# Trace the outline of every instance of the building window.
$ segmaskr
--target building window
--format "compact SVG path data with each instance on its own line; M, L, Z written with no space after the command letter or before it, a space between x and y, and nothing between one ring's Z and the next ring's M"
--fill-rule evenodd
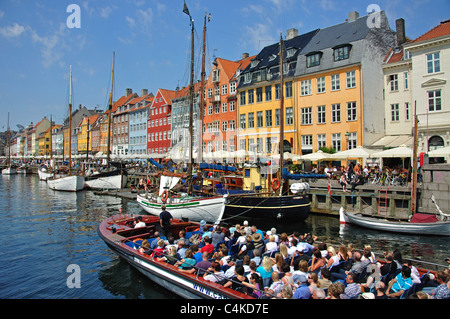
M235 110L235 101L230 101L230 112L236 111Z
M280 88L280 84L276 84L275 87L275 99L278 100L280 99L281 95Z
M228 108L228 104L225 102L223 103L222 104L222 113L226 113Z
M391 121L395 122L399 121L399 104L392 104L391 107Z
M331 76L331 90L334 91L340 90L340 74L336 74Z
M276 109L275 112L275 126L280 126L280 109Z
M407 101L405 104L405 116L406 120L409 120L410 118L410 109L409 104Z
M321 78L317 78L317 93L324 93L326 90L325 77L319 77Z
M263 101L262 87L260 87L256 89L256 102L259 103Z
M320 53L313 53L315 54L308 55L306 58L306 60L307 68L320 65L320 61L322 54Z
M342 60L347 59L349 58L350 48L349 46L342 46L344 47L335 48L334 51L334 62Z
M240 117L240 127L241 129L245 129L246 127L246 114L241 114Z
M230 128L229 126L230 131L234 131L235 129L235 120L230 120Z
M240 93L240 104L241 106L246 104L246 92L244 91Z
M409 83L408 72L404 72L404 86L405 90L408 90L409 88Z
M347 105L347 121L356 121L357 119L357 111L356 102L348 102Z
M326 147L326 134L318 134L317 137L318 150L319 149L323 147Z
M292 107L288 107L287 109L286 107L286 125L293 125L293 109Z
M272 110L267 110L265 111L266 117L266 127L271 127L272 125Z
M313 139L312 135L303 135L302 138L302 150L308 149L306 150L312 150L313 146Z
M222 131L225 132L227 131L228 126L228 122L227 121L223 121L222 124Z
M236 82L234 81L235 82L231 82L230 85L230 94L236 94Z
M326 106L324 105L322 106L318 106L317 109L317 123L320 124L325 124L326 122Z
M215 114L219 114L220 112L220 105L219 103L215 103L214 106L214 108Z
M347 89L352 88L356 88L356 71L350 71L352 72L347 72L346 75L347 85Z
M246 141L245 139L241 139L240 142L240 150L246 150Z
M332 123L337 123L341 121L341 113L340 104L332 104L331 109L332 107Z
M248 91L248 104L253 104L254 102L254 91L255 90L251 89L249 90Z
M357 147L357 134L356 132L352 132L351 134L350 132L347 138L347 150L349 150L353 149Z
M257 114L257 127L259 128L263 127L263 113L262 111L258 111Z
M393 91L398 91L398 74L394 74L390 76L390 89L391 93Z
M286 82L285 85L286 98L292 98L292 81L288 81L290 82Z
M332 134L332 148L333 148L338 152L342 151L341 150L341 134L339 133L334 133L336 134Z
M272 86L266 86L265 89L265 100L267 101L271 101L272 99Z
M228 93L228 86L229 85L225 84L223 85L222 86L222 95L227 95Z
M311 125L312 123L312 107L301 108L301 124L304 125Z
M304 80L306 81L301 81L301 96L311 95L312 93L312 88L311 90L312 85L311 84L311 80Z
M270 137L266 137L266 153L271 153L272 151L272 138Z
M248 113L248 128L254 128L254 113L252 112L250 113Z
M428 97L429 111L441 111L441 90L436 90L434 91L429 91L428 93Z
M428 54L426 55L427 61L427 70L428 74L440 72L441 68L440 67L440 52L435 52L437 53Z

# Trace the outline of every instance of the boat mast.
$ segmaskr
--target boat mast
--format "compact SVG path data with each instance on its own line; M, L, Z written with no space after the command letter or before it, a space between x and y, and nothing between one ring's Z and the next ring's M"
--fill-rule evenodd
M417 209L416 205L417 201L417 177L418 173L417 171L418 167L417 152L418 144L417 146L418 140L418 119L416 111L417 103L415 100L414 113L414 137L413 142L414 140L413 151L413 165L412 170L413 168L412 189L411 211L412 215L414 215L415 214Z
M280 133L279 150L280 160L279 164L280 170L279 174L280 178L280 195L284 194L283 193L283 168L284 136L284 90L283 88L284 84L283 73L284 53L283 49L284 45L282 34L280 36L280 49L279 53L280 57L280 64L279 69L280 67Z
M52 114L50 117L50 161L51 159L50 164L52 164L53 155L52 144L52 127L53 129Z
M72 67L70 64L70 68L69 87L69 145L68 149L69 157L69 176L71 176L71 163L72 165L71 158L71 153L72 133Z
M8 150L7 167L11 167L11 155L10 138L10 132L9 119L9 115L10 113L8 111L7 124L7 133L6 138L7 140Z
M204 84L206 74L205 69L206 44L206 29L207 17L209 23L210 17L206 12L204 19L203 38L202 62L201 80L201 84L199 98L199 110L198 115L199 113L198 126L198 149L197 162L200 163L202 162L202 152L203 150L202 145L203 123L203 118L204 98L205 82Z
M111 130L112 102L113 86L114 70L114 66L115 52L113 51L112 69L111 80L111 87L109 99L108 114L108 128L107 147L107 169L109 172L110 164L110 158Z
M188 194L192 195L193 189L192 169L193 151L193 112L194 90L194 30L194 21L190 15L191 27L191 65L190 76L189 99L189 135L190 135L189 139L190 143L189 148L189 154L188 177L188 184L189 182L188 190Z

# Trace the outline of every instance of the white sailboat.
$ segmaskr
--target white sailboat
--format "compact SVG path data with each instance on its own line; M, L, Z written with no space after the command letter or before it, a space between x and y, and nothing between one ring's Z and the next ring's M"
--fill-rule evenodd
M7 136L8 153L7 162L7 166L6 168L2 170L2 175L13 175L17 173L16 169L11 165L11 144L10 137L9 118L9 111L8 113L8 117Z
M140 206L147 212L154 215L158 215L162 211L161 207L165 205L167 210L171 213L173 217L177 219L188 218L189 220L198 221L204 220L208 222L215 222L221 220L224 212L227 196L223 195L212 197L197 196L193 195L192 163L193 155L193 122L194 78L194 22L189 14L192 30L191 37L191 76L190 81L189 134L190 138L189 155L189 168L187 178L189 185L187 193L179 193L177 197L169 196L169 191L177 184L181 177L179 176L167 176L168 173L163 173L160 180L160 184L159 193L155 193L150 195L142 194L137 194L137 200Z
M127 171L118 169L110 170L110 152L111 130L112 94L113 90L114 68L114 57L115 55L113 51L112 73L111 78L111 90L109 100L108 121L108 132L107 155L107 167L106 172L95 173L95 174L85 177L85 184L87 188L92 189L120 189L125 188L128 180Z
M69 97L69 144L69 172L68 176L60 177L59 178L54 176L48 178L47 183L50 189L61 191L66 191L75 192L84 189L85 180L84 176L76 175L71 175L71 148L72 118L72 69L70 65L70 74Z

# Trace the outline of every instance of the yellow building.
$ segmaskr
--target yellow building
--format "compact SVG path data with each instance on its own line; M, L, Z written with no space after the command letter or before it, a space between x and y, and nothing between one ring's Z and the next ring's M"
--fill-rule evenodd
M297 111L299 132L299 147L302 154L317 152L322 147L332 148L338 151L342 151L363 145L363 134L362 123L364 122L362 106L361 69L360 64L338 69L335 69L296 78L296 84L299 94Z
M95 115L88 117L84 117L79 126L78 135L78 154L85 154L89 151L90 153L92 149L92 137L90 131L91 126L95 123L99 116L99 114L95 114Z

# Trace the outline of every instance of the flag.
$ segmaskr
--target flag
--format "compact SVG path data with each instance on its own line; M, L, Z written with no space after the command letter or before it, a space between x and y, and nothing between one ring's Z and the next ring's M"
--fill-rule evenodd
M191 16L187 6L186 3L187 2L184 2L183 10L183 14L184 13L188 15Z

